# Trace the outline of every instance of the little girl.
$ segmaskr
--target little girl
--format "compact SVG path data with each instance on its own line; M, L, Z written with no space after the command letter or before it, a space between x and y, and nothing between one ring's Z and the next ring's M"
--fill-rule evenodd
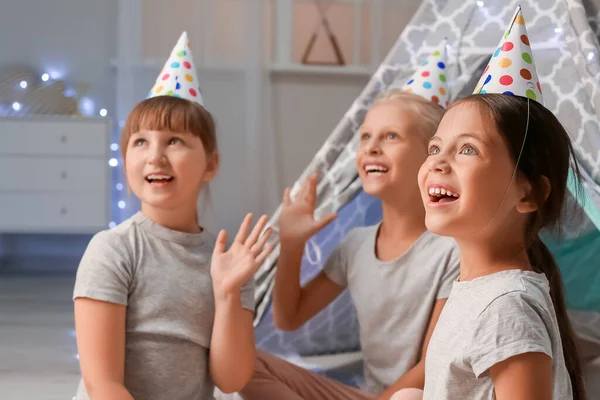
M213 399L214 384L224 392L238 391L250 380L254 369L255 353L253 324L253 286L251 278L272 249L266 244L270 231L261 234L267 220L264 215L250 233L251 216L246 217L230 249L225 252L226 234L223 230L216 239L198 225L197 202L204 185L213 179L218 169L218 157L214 122L209 112L203 107L187 38L184 31L148 99L137 105L129 116L122 133L121 146L128 184L141 201L141 211L112 230L100 232L93 237L81 261L74 289L75 322L82 377L76 399L112 400Z
M303 287L300 282L300 268L305 242L331 221L334 215L315 222L316 176L308 180L293 200L286 189L279 225L281 251L276 272L273 302L275 323L279 329L295 330L328 305L348 287L358 314L366 385L360 390L291 364L272 355L259 351L254 377L241 393L245 400L388 400L393 393L402 388L423 386L425 378L424 361L430 336L458 272L459 255L454 240L436 235L425 228L425 214L417 181L419 168L427 157L427 145L441 118L446 97L443 55L443 45L441 50L435 51L426 66L410 80L404 90L394 89L382 94L375 100L358 133L360 143L356 152L356 167L365 192L380 199L384 218L377 225L353 229L329 257L321 272Z
M461 251L460 277L454 286L431 339L426 359L425 399L484 399L512 400L517 399L556 400L585 399L581 370L565 305L560 274L555 261L539 236L540 229L551 227L559 222L565 200L567 179L573 152L568 134L554 115L544 105L522 16L519 8L514 21L476 89L476 94L457 102L448 110L429 146L429 157L419 173L419 184L426 209L426 225L433 232L455 238ZM514 65L514 70L506 69L506 65Z

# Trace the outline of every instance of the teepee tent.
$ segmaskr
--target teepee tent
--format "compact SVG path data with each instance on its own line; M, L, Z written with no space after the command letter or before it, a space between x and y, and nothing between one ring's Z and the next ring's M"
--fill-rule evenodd
M404 83L447 35L449 53L447 70L451 100L471 94L518 5L522 7L544 97L545 106L554 112L571 135L583 177L584 196L572 196L570 211L559 235L555 232L546 232L544 238L560 264L565 284L568 307L577 334L585 343L583 358L600 357L600 239L600 51L598 43L600 15L592 0L526 0L516 1L480 0L425 0L386 58L298 180L298 184L316 171L320 177L316 218L337 211L340 218L310 240L306 248L301 275L303 283L318 272L329 253L352 227L376 223L382 215L378 202L362 192L354 161L357 138L355 134L374 98L381 92ZM274 330L270 308L270 301L278 247L274 252L257 273L257 338L259 347L277 353L306 355L352 351L359 347L356 315L349 295L345 293L297 332L285 333ZM279 209L270 221L276 228Z

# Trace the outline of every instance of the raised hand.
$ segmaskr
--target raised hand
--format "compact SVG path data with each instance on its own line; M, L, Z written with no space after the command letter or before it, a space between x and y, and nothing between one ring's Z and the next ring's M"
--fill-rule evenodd
M211 266L211 275L213 282L213 287L216 295L225 296L232 294L239 294L241 287L251 279L273 249L272 245L267 243L272 231L268 229L261 235L267 221L266 214L260 218L251 233L248 235L252 220L252 215L248 214L243 221L233 243L226 252L227 233L224 229L218 235L213 254Z
M279 220L279 232L281 242L305 242L311 237L326 226L338 216L336 214L332 214L318 221L315 220L314 215L316 204L316 199L317 175L312 175L302 186L296 198L292 203L290 196L290 189L286 188L284 192L283 203L282 209Z

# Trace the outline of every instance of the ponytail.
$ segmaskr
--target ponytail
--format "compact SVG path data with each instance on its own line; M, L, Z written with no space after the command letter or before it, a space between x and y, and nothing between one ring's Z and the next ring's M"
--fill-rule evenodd
M558 266L552 254L546 245L542 241L539 235L535 235L533 242L528 250L528 254L531 264L536 272L540 273L544 273L550 284L550 293L557 319L566 366L570 377L573 393L573 400L586 400L582 371L579 354L574 340L575 336L568 315L564 295L562 279Z

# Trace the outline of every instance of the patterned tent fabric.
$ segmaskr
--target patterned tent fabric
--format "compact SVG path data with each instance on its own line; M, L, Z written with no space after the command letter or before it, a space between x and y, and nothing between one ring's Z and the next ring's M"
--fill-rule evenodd
M298 190L298 184L315 171L320 177L316 217L343 209L350 216L336 220L330 230L322 232L309 242L302 272L303 279L312 276L321 268L323 260L317 263L308 262L311 253L324 253L338 242L342 234L355 225L367 225L377 222L359 211L376 206L373 199L366 202L355 168L354 157L357 140L354 134L362 122L370 105L377 94L391 87L403 85L435 49L444 37L448 37L449 53L446 68L450 85L449 89L451 101L471 93L519 4L522 8L546 106L555 113L571 135L583 176L583 185L587 193L586 202L573 198L567 220L559 232L546 232L545 239L556 256L563 272L570 313L577 333L600 344L600 272L597 261L600 257L600 88L599 15L591 0L539 0L503 1L425 0L384 61L300 177L292 192ZM260 346L272 352L309 354L338 352L358 348L357 336L345 333L357 324L349 296L345 294L299 331L285 334L273 329L269 309L275 266L279 252L278 247L257 273L257 310L255 322ZM269 223L276 229L279 213L278 209ZM273 241L279 242L276 233Z

